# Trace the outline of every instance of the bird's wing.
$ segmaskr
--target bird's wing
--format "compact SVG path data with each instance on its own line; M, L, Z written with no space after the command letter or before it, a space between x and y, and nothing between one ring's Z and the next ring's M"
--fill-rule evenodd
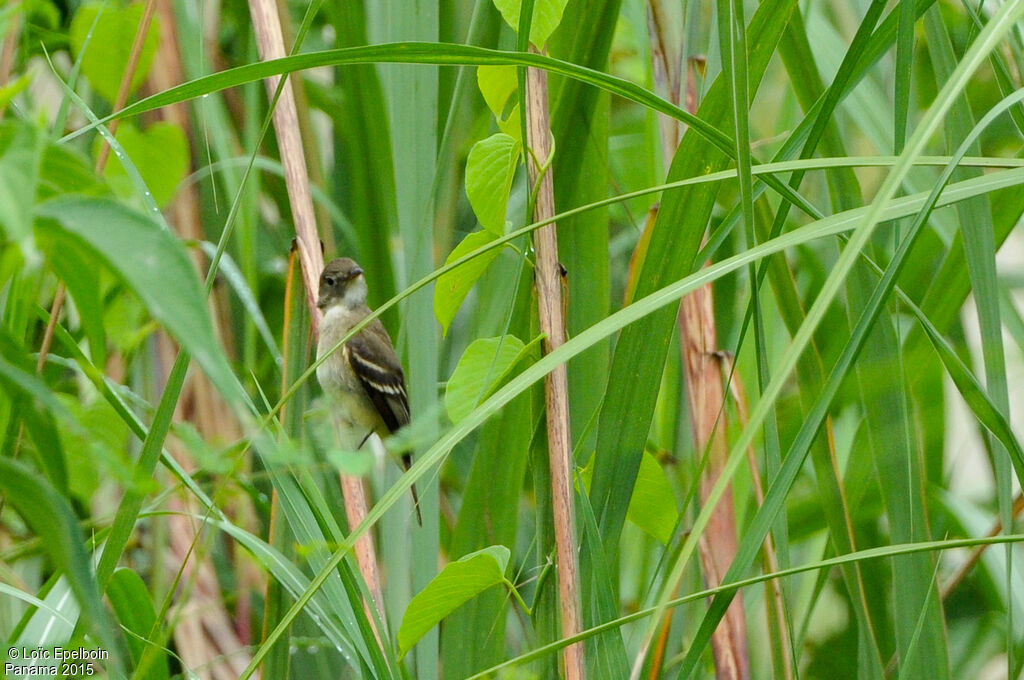
M408 398L402 368L388 335L379 321L376 320L346 343L350 365L390 432L394 432L410 422Z

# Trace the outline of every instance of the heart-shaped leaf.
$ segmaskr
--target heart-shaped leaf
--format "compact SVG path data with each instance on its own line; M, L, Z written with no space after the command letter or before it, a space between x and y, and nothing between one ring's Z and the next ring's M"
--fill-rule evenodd
M560 23L567 0L535 0L530 28L530 42L539 48L543 48L549 37ZM518 30L521 10L522 0L494 0L495 5L513 30Z
M120 84L143 13L145 3L136 3L123 7L118 7L117 3L92 2L84 5L77 11L70 27L70 41L76 59L85 47L81 70L95 90L111 103L115 101ZM159 24L155 18L149 28L130 87L130 91L137 89L148 75L159 40Z
M446 387L445 404L449 417L453 423L459 422L497 386L518 361L524 349L523 342L511 334L498 337L476 339L469 345L460 359Z
M436 284L434 294L434 307L435 315L445 334L465 298L477 280L500 252L500 248L493 248L485 253L464 263L439 277ZM469 233L463 241L454 248L446 260L446 264L457 260L465 255L482 247L495 239L495 235L486 231Z
M472 598L486 590L505 581L504 573L510 557L509 548L497 544L466 555L457 561L450 563L419 593L411 600L405 613L397 636L400 654L404 655L428 632L444 618Z
M156 122L143 131L127 122L118 127L115 137L129 157L142 178L157 205L164 206L173 198L179 184L189 168L189 154L186 136L179 126L168 122ZM121 162L113 157L105 167L104 174L115 193L123 198L130 198L136 195L136 188ZM97 152L102 140L97 136L96 146Z
M518 163L520 144L515 138L503 133L498 133L474 144L468 156L466 170L466 193L472 207L482 227L496 236L504 235L506 209L510 190Z
M478 87L485 101L495 118L500 131L521 142L521 129L519 115L518 79L516 67L508 65L482 65L477 68L477 77Z

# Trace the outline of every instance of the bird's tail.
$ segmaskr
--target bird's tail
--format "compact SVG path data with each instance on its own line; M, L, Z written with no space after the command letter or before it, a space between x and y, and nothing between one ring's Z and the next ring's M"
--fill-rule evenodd
M422 527L423 523L419 502L418 493L414 483L411 487L411 493L413 498L414 508L416 513L418 525ZM405 453L402 457L402 465L407 472L410 468L412 463L411 454Z

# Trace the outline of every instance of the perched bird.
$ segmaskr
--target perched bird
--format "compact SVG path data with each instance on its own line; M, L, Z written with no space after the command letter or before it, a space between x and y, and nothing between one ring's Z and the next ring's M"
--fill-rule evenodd
M403 370L389 335L379 319L374 319L317 368L317 378L324 391L340 411L339 415L360 439L358 445L360 449L373 431L383 437L410 423L410 412ZM319 280L318 308L323 312L317 351L318 359L324 356L356 325L372 312L366 303L367 287L362 268L351 258L338 258L327 264ZM414 485L411 490L418 521L422 525L417 492ZM403 466L407 471L411 464L411 454L405 453L402 457Z

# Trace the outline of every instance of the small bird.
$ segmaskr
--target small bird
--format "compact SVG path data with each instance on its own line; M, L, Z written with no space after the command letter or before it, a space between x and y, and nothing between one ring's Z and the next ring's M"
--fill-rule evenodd
M324 391L341 411L340 415L361 439L359 449L374 431L382 437L395 432L410 422L410 412L403 370L389 335L379 319L374 319L317 368L317 378ZM318 308L323 312L317 354L319 359L329 352L352 328L372 313L366 303L367 287L362 268L351 258L338 258L327 264L319 280ZM418 522L422 525L417 491L414 484L411 489ZM411 465L411 454L402 455L402 464L407 471Z

